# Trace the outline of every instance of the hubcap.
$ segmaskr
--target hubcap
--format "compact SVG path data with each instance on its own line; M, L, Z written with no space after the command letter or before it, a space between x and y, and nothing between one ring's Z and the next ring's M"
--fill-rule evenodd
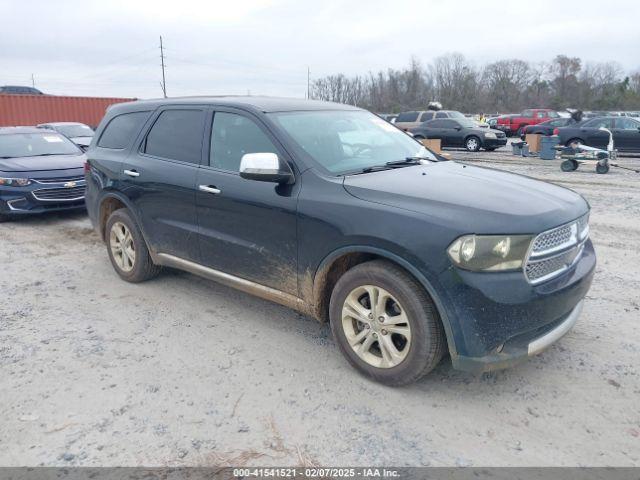
M411 343L411 334L409 321L403 308L396 298L387 291L377 286L365 285L352 290L345 300L342 311L342 327L349 344L358 357L370 365L380 368L391 368L400 364L407 356Z
M478 144L477 140L472 138L467 141L467 146L469 150L475 150Z
M117 222L113 224L110 233L110 246L113 257L116 263L121 270L128 272L133 269L135 262L135 251L133 239L130 231L122 222Z

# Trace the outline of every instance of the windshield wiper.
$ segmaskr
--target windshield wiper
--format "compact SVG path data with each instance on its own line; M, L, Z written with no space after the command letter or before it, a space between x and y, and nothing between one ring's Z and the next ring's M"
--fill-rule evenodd
M391 161L387 162L383 165L376 165L363 168L359 173L369 173L375 171L379 171L393 169L402 167L406 166L417 165L421 164L422 158L418 157L407 157L403 160Z

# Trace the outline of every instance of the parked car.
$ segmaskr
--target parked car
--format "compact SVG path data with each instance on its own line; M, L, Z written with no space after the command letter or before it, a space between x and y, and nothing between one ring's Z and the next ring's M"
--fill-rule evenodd
M622 152L640 152L640 121L634 118L625 116L623 117L604 117L589 119L573 125L557 128L556 134L560 136L560 143L564 145L570 145L575 142L589 146L603 149L607 149L610 138L609 132L599 129L605 128L611 131L613 138L615 148Z
M48 122L50 123L39 124L37 128L44 128L57 131L68 138L84 150L86 150L90 144L94 134L94 130L86 124L74 122Z
M573 124L577 122L570 117L561 117L556 119L548 120L536 125L530 125L526 127L521 135L521 139L524 140L527 134L538 134L546 136L551 136L556 128L561 127L567 126Z
M428 121L408 131L418 140L427 139L440 139L442 147L463 147L470 151L475 152L483 148L488 151L492 151L507 144L507 139L505 133L500 131L479 126L476 121L465 118L463 119L441 119Z
M108 256L117 274L125 281L140 282L157 276L164 265L185 270L296 309L322 321L329 321L337 344L349 362L361 372L381 382L394 385L409 383L431 371L448 349L455 368L478 371L507 367L543 350L569 330L577 320L595 268L595 253L588 235L589 206L585 199L569 189L519 175L442 160L408 135L370 112L346 105L315 101L254 97L207 97L140 101L113 106L107 112L87 153L87 207L92 223L106 243Z
M498 117L498 121L497 125L499 129L503 131L510 136L515 135L520 137L528 125L535 125L554 118L559 118L558 112L548 109L526 109L521 114L509 115Z
M466 119L465 115L458 111L446 110L428 110L424 111L416 111L399 113L394 123L397 127L407 132L411 128L419 126L420 124L430 120L437 119L451 118L456 119Z
M23 86L0 86L0 94L11 94L34 95L43 95L43 92L33 87Z
M83 169L86 157L78 147L62 135L33 127L0 127L0 221L5 221L17 216L54 211L84 208L84 196L85 182Z

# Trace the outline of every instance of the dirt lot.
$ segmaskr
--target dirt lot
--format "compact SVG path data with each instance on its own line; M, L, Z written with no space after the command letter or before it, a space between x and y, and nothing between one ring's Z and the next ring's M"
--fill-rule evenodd
M596 277L579 324L564 339L542 355L515 369L479 376L453 371L448 360L418 384L397 390L362 379L342 358L326 327L289 310L185 273L171 271L148 283L133 286L118 279L110 266L105 249L82 214L32 218L0 226L0 465L289 465L296 464L353 465L519 465L640 465L640 175L615 169L603 176L586 169L564 175L556 162L517 159L505 153L454 153L454 157L559 183L584 194L592 206L592 235L599 258ZM640 166L640 159L625 159L620 163Z

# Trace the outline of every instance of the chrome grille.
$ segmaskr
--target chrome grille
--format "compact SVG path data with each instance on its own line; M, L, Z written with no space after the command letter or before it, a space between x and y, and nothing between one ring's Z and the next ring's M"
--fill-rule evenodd
M584 244L588 237L589 230L588 223L589 215L587 214L574 221L542 233L535 238L529 256L525 265L525 274L530 283L536 284L552 278L569 269L579 258L584 248Z
M36 183L43 184L52 184L72 182L82 182L86 179L82 175L80 176L73 176L53 178L31 179Z
M76 201L84 199L85 190L85 186L83 185L69 188L52 188L36 190L32 192L35 199L42 201Z

